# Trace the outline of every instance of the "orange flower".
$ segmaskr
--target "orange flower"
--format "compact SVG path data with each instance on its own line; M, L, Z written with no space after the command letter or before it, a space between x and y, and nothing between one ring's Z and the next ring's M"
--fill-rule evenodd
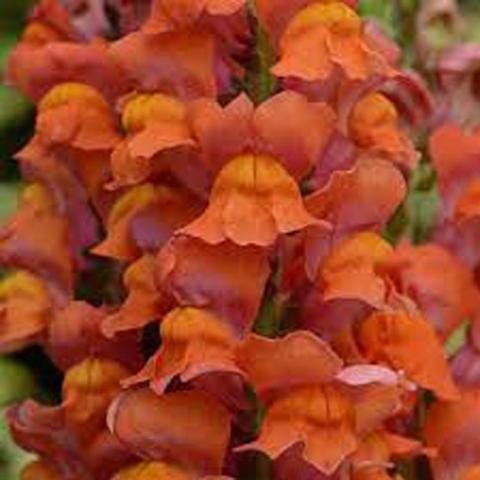
M404 169L411 170L417 165L420 156L409 139L400 129L398 114L394 104L384 96L378 93L370 93L359 100L354 106L348 119L349 135L363 154L369 156L374 155L391 161Z
M112 101L127 92L129 88L129 82L125 72L111 56L107 45L99 40L91 43L77 43L61 40L63 41L53 41L40 45L26 41L18 44L9 57L6 74L8 82L14 85L35 102L39 101L52 87L64 82L78 82L90 85L95 88Z
M366 357L369 361L377 363L384 363L397 370L403 371L408 378L423 387L434 391L436 395L445 400L458 400L458 391L452 380L449 369L442 346L432 326L420 315L412 315L402 312L394 313L374 313L361 324L359 335L359 342Z
M239 11L245 4L245 0L184 0L180 2L177 0L153 0L150 18L147 21L143 27L143 31L150 34L162 33L173 30L178 30L189 27L197 22L201 15L205 13L212 16L227 16L232 15Z
M140 31L132 33L112 43L109 52L113 58L125 71L130 81L132 90L153 92L157 91L187 99L197 98L202 96L215 97L217 90L217 86L215 74L215 44L212 36L202 31L190 30L186 31L176 31L158 35L149 35Z
M338 244L322 264L317 277L317 284L324 285L323 292L324 301L339 299L359 300L375 308L382 308L387 300L388 287L379 273L378 268L393 252L393 248L378 235L368 232L362 232L347 238Z
M454 217L455 221L459 223L465 222L480 217L480 210L478 204L480 197L480 179L473 179L467 188L459 197L455 206Z
M272 245L280 234L288 233L302 229L317 222L305 209L298 186L281 165L271 157L250 154L236 157L223 168L217 177L210 198L210 205L201 217L182 229L180 233L199 238L211 244L218 244L228 239L239 245L254 245L265 246Z
M128 296L118 311L107 316L104 320L102 326L102 330L105 335L110 338L123 331L138 329L143 327L152 321L157 320L171 307L173 300L170 296L159 289L155 280L155 270L156 264L155 257L150 254L146 254L134 262L126 269L123 282L125 287L128 292Z
M143 462L123 470L115 475L111 480L192 480L192 475L187 471L182 468L167 463L159 462Z
M463 480L473 480L477 478L479 466L480 445L478 433L480 422L480 394L477 389L463 391L460 400L456 402L436 402L429 409L423 432L425 440L428 446L437 449L438 454L429 459L435 479L442 480L458 479Z
M454 125L445 125L434 132L429 141L429 147L435 169L438 175L439 188L442 195L444 214L447 216L451 214L457 199L460 194L464 193L466 185L476 178L476 172L479 166L478 159L478 154L480 151L480 134L475 131L469 134L464 132L458 127Z
M0 351L5 352L18 349L35 340L39 340L50 320L54 306L54 301L47 287L41 279L30 273L21 270L12 272L0 281Z
M158 396L148 389L137 389L123 392L111 406L108 419L111 431L124 445L144 459L173 462L180 467L184 467L198 474L219 474L222 468L230 433L230 417L227 411L210 396L199 391L181 391Z
M307 210L317 218L326 221L332 225L332 232L325 232L325 229L313 226L306 229L306 269L310 278L314 278L316 272L327 242L331 244L350 234L363 230L378 231L383 227L403 200L406 194L406 184L401 172L385 160L361 158L351 170L334 172L328 184L307 197L305 203Z
M383 227L405 197L406 191L406 184L400 172L388 162L378 159L363 158L351 170L334 172L329 182L326 186L307 197L305 203L308 211L318 218L329 222L333 227L334 233L340 236L360 230L378 230Z
M28 464L22 470L20 476L20 480L62 480L61 474L53 467L47 463L42 461L35 461Z
M357 449L360 437L377 427L397 409L399 400L397 385L382 385L385 373L377 371L371 375L370 366L362 366L351 374L341 370L342 362L324 342L310 333L298 331L282 339L272 340L252 335L239 348L238 363L246 372L260 397L268 399L266 415L261 427L259 438L251 444L242 446L240 450L251 449L261 450L274 459L299 444L303 447L299 452L304 460L326 476L332 474L344 460Z
M113 339L106 339L102 333L101 328L107 314L107 310L103 308L97 308L85 302L75 301L68 304L65 308L56 310L49 320L47 331L45 336L44 347L55 364L64 370L70 368L84 359L90 357L99 357L116 361L135 370L143 363L143 357L140 347L140 341L135 333L126 333L118 335Z
M67 220L57 212L52 196L41 184L32 184L25 189L22 196L20 208L3 228L0 234L0 262L5 265L14 266L25 269L50 281L57 290L57 294L69 295L73 286L73 270L72 253Z
M157 258L157 279L162 288L175 297L176 301L183 306L207 307L213 313L224 321L229 323L237 336L242 336L250 330L259 308L270 272L267 252L254 246L240 247L228 241L218 245L210 245L199 240L180 236L174 238L160 252Z
M126 139L116 147L112 155L111 162L113 181L108 187L112 189L124 186L137 184L145 180L155 171L161 171L171 166L172 162L188 161L188 154L174 156L176 151L183 153L182 148L192 147L194 143L191 137L186 120L186 108L183 103L171 96L156 93L136 95L126 99L123 110L122 121L124 129L128 134Z
M415 456L422 452L422 442L380 430L365 437L362 441L358 449L352 457L352 480L392 480L392 477L388 474L391 464L392 457L400 457L402 458Z
M268 31L276 44L288 24L288 21L299 11L308 5L315 2L315 0L256 0L256 8L259 18L263 25ZM353 9L356 9L357 0L343 0L344 3ZM335 0L320 0L320 2L327 3L330 1L337 1Z
M104 241L92 249L92 253L125 261L137 259L143 252L153 252L164 245L175 231L196 217L201 210L203 204L186 190L175 189L165 185L154 185L149 183L134 187L122 195L114 205L107 220L107 236Z
M97 90L85 84L72 82L57 85L46 94L38 104L38 111L36 131L42 140L47 143L62 144L85 150L94 150L111 149L119 142L120 138L116 131L112 113L109 105Z
M57 407L44 406L30 400L11 408L7 415L13 437L18 444L28 451L34 452L40 456L41 465L31 467L34 471L40 469L41 474L46 464L58 473L60 478L109 480L114 473L132 461L130 454L124 448L106 429L106 408L112 399L120 390L120 379L129 375L129 371L117 363L99 358L90 358L70 369L66 375L63 387L64 402Z
M272 72L276 75L282 77L295 77L308 81L322 80L328 78L336 67L340 67L347 77L353 79L364 80L372 75L392 76L396 73L387 63L381 54L371 48L363 30L361 20L352 8L339 1L331 2L314 2L301 10L290 20L280 40L280 61L273 67Z
M429 323L433 325L442 340L446 341L456 328L464 321L475 317L479 306L480 297L471 271L449 252L438 245L432 244L417 246L405 245L398 246L395 252L383 265L382 269L394 282L398 290L409 296L418 306L425 316Z
M163 393L172 379L178 375L182 382L187 382L207 374L227 372L236 376L243 374L236 365L234 352L236 343L235 334L227 324L211 313L206 310L187 307L174 309L163 318L160 329L162 344L157 353L153 355L142 370L137 375L126 382L127 385L148 380L152 389L159 394Z
M162 462L142 462L123 470L115 475L111 480L229 480L231 477L217 476L200 477L178 466Z
M200 99L192 103L189 109L189 118L192 130L200 150L200 156L205 166L215 175L233 158L249 152L272 157L282 164L289 174L299 181L311 172L334 131L336 117L331 108L325 103L309 102L303 95L290 91L284 91L268 99L255 109L252 103L244 93L239 96L223 108L215 101L208 99ZM295 123L285 122L285 118L295 118Z
M58 212L61 212L68 222L71 233L71 238L76 259L80 266L84 263L82 257L84 249L98 241L98 224L89 202L89 199L100 211L105 209L107 199L105 195L99 188L104 181L105 167L108 167L108 159L100 152L89 152L86 159L76 154L70 155L71 149L67 152L63 147L49 146L45 145L37 134L16 156L20 163L24 178L35 183L42 184L49 192ZM87 160L80 167L81 161Z
M105 420L105 413L110 403L120 390L120 381L130 376L130 371L118 363L108 359L90 357L69 369L66 374L63 383L63 407L65 414L65 420L70 430L77 434L77 438L81 438L85 441L89 441L92 435L104 428Z

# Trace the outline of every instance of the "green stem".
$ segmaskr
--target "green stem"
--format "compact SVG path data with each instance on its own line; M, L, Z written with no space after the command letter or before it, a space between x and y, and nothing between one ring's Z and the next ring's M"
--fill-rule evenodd
M270 72L271 68L275 62L275 54L270 41L268 34L258 20L255 4L255 0L248 0L248 7L251 15L255 20L255 64L250 75L246 78L246 88L249 93L252 100L257 104L261 103L270 97L277 87L277 80Z

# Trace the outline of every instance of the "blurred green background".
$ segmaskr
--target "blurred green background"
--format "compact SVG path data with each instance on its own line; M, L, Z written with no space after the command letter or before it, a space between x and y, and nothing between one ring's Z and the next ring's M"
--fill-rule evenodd
M10 50L17 40L20 34L26 13L31 2L27 0L1 0L0 5L0 73L2 80L0 87L0 221L3 222L15 208L20 185L18 172L15 162L12 158L13 153L21 147L32 132L34 109L30 102L15 90L3 84L5 64ZM29 455L15 447L8 434L7 426L4 420L4 412L7 405L30 396L37 396L37 387L33 375L22 356L11 356L0 357L0 480L18 480L20 467L29 459Z

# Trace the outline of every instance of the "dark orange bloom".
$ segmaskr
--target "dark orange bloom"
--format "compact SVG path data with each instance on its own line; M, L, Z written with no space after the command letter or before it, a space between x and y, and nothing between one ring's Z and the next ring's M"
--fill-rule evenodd
M308 81L322 80L328 78L333 72L336 67L340 67L347 77L353 79L364 80L372 75L392 76L396 73L387 63L381 54L371 47L363 31L361 20L355 11L340 1L332 2L315 2L298 11L288 24L279 42L280 60L272 69L273 74L282 77L295 77Z
M299 230L318 222L305 209L298 186L281 165L271 157L256 155L242 155L231 160L221 171L217 177L210 198L210 206L200 217L181 230L183 234L199 238L211 244L218 244L228 239L239 245L251 245L268 246L273 244L279 235Z
M480 194L480 179L474 179L468 186L466 190L459 197L455 206L454 217L455 220L460 223L480 217L480 210L479 206Z
M183 0L181 3L176 0L153 0L150 18L143 27L143 31L150 34L162 33L174 30L178 30L189 27L197 22L201 15L205 13L212 16L227 16L232 15L239 11L246 4L245 0Z
M383 95L376 93L370 93L359 100L354 106L348 119L349 135L360 150L360 155L374 156L389 160L406 170L412 170L418 162L420 156L407 136L400 128L398 114L394 104Z
M44 406L30 400L8 410L8 418L12 434L16 442L26 450L38 454L41 461L59 473L59 479L86 480L92 478L100 480L109 480L115 471L132 462L131 456L119 442L107 431L105 417L107 406L120 389L120 380L131 373L120 365L108 360L90 358L67 371L63 387L64 402L56 407Z
M106 223L107 237L98 245L92 249L92 253L125 261L137 259L143 253L154 252L163 246L177 229L187 224L199 214L203 204L188 191L177 189L164 185L154 185L149 183L134 187L122 195L113 206Z
M150 254L146 254L134 262L126 269L123 282L128 294L127 298L121 306L118 311L107 316L103 321L102 330L107 337L112 337L121 331L138 329L143 327L152 321L157 320L172 307L173 300L158 287L155 278L155 270L156 264L155 257Z
M70 82L72 83L61 83L50 90L41 100L38 105L38 112L36 130L42 141L48 144L64 144L83 150L100 150L112 148L121 140L116 130L111 108L102 95L94 88L86 84Z
M290 19L299 11L311 3L315 3L315 0L257 0L256 5L257 13L263 25L268 31L276 43L285 29ZM357 0L343 0L344 3L353 9L355 9L357 4ZM325 0L320 0L321 2Z
M328 184L307 197L305 203L308 211L317 218L326 221L332 225L332 232L327 232L321 227L309 227L306 232L306 268L311 278L315 276L321 257L325 250L325 243L336 242L345 236L362 230L379 231L385 224L403 200L406 194L406 184L400 172L390 163L384 160L362 158L351 170L334 172Z
M391 465L392 457L402 458L415 456L423 451L421 442L419 441L393 434L382 430L380 430L365 437L362 441L358 449L352 457L352 480L391 480L394 478L389 475L388 471Z
M378 268L393 252L393 248L378 235L368 232L362 232L347 238L338 245L324 261L318 273L317 284L323 285L323 297L324 301L339 299L359 300L375 308L382 308L387 300L388 286L380 274Z
M329 222L333 228L332 234L340 236L362 230L380 230L386 223L405 197L406 191L406 184L400 172L388 162L383 160L363 158L351 170L334 172L329 182L326 186L307 197L305 203L308 211L318 218Z
M399 399L396 384L382 385L385 380L385 372L376 371L371 375L370 366L363 366L351 373L341 370L342 362L324 341L307 332L296 332L282 339L272 340L251 335L239 349L238 357L240 365L247 373L259 395L270 397L265 418L262 424L259 438L251 444L241 447L241 449L259 449L274 459L299 443L303 447L299 452L302 458L324 475L331 475L342 462L357 449L361 437L376 427L396 410Z
M444 215L448 217L452 214L459 195L463 194L467 185L477 177L476 172L478 168L478 154L480 151L480 135L476 132L469 134L464 132L458 127L454 125L446 125L436 130L430 138L429 146L435 169L438 175L439 187L442 195Z
M251 382L255 387L257 393L263 398L267 398L277 393L277 389L287 389L308 384L325 383L332 380L340 371L342 367L342 361L328 345L310 332L299 331L280 340L271 340L255 335L250 335L237 351L237 359L239 366L245 369ZM310 365L308 369L301 370L304 365Z
M206 307L224 321L229 323L238 336L242 336L249 331L258 311L270 271L267 252L254 246L241 247L229 242L216 245L210 245L196 239L179 236L167 244L157 257L158 283L183 306Z
M334 112L326 103L310 102L303 95L290 91L285 91L270 98L255 108L250 100L243 93L223 108L215 101L208 99L201 99L192 103L189 109L189 116L194 136L198 144L202 161L209 170L216 175L231 159L247 152L269 156L277 160L298 182L311 172L333 133L336 119ZM285 118L296 118L295 123L285 122Z
M221 476L199 476L178 466L162 462L142 462L123 470L115 475L111 480L229 480L233 480L229 477Z
M129 333L120 334L113 339L106 339L102 333L102 325L108 313L105 308L97 308L85 302L75 301L68 304L65 308L56 310L50 317L44 343L44 347L53 361L63 370L67 370L87 357L98 357L113 360L134 370L139 368L143 359L140 348L140 342L137 335Z
M47 463L42 461L35 461L28 464L23 468L21 473L20 480L62 480L61 474L55 468L51 466Z
M120 381L128 377L131 372L117 362L101 358L90 357L69 369L66 374L63 383L63 406L66 423L71 431L75 432L78 438L88 442L92 434L102 430L105 424L105 413L110 403L120 390Z
M127 133L127 138L116 147L112 155L111 162L113 181L108 187L112 189L124 186L137 184L145 180L156 171L160 172L168 167L175 168L175 163L188 161L188 151L183 151L194 144L186 120L186 106L176 98L158 93L136 95L125 100L122 119L124 129Z
M37 135L16 156L20 163L24 177L32 182L42 184L49 192L57 211L65 216L71 231L70 238L75 259L79 266L84 265L83 250L98 241L98 226L97 221L89 203L89 196L92 203L103 211L107 202L104 194L98 188L102 181L102 171L108 165L107 158L98 157L95 152L91 152L87 159L90 165L85 165L85 176L80 180L75 167L80 163L75 156L71 156L62 149L45 145ZM89 166L99 167L99 172L91 172ZM82 185L84 178L87 184Z
M416 303L425 316L426 320L434 326L441 339L445 341L462 322L474 318L478 311L480 298L472 272L455 257L446 250L434 244L417 246L402 245L397 248L395 252L385 263L382 268L394 282L398 290L406 295Z
M99 40L86 44L63 41L52 41L42 45L38 45L27 42L22 42L14 49L9 58L6 75L9 82L14 85L34 101L38 101L54 86L64 82L78 82L91 85L112 101L128 91L129 85L125 72L111 56L107 45Z
M464 390L462 394L460 400L456 402L437 402L429 409L424 428L424 437L428 446L437 449L438 453L429 460L436 480L476 480L479 471L480 445L478 433L480 426L480 392L476 390Z
M445 125L434 132L429 141L430 152L437 175L442 202L436 234L436 240L447 247L471 267L476 268L480 260L477 245L479 218L477 214L476 203L480 146L480 137L479 132L465 133L458 127L454 125Z
M33 341L39 341L53 314L54 300L46 284L38 277L26 271L19 270L9 274L0 281L0 351L5 352L16 350Z
M128 76L133 90L146 91L158 91L185 99L190 99L204 96L213 97L217 94L217 84L215 74L215 45L213 37L207 33L191 30L187 31L178 31L157 35L149 35L142 32L134 32L111 44L109 52L117 63L124 69Z
M147 389L127 390L118 397L111 407L109 413L109 427L116 437L133 452L145 459L171 462L181 467L185 467L198 474L219 474L221 471L230 435L230 414L208 394L196 391L180 391L159 396Z
M458 390L453 383L442 346L432 326L420 315L412 315L402 312L394 313L374 313L363 322L359 334L359 340L363 353L369 361L388 365L397 370L404 371L407 378L427 389L434 391L437 396L446 400L458 400Z
M169 382L178 375L183 382L187 382L196 377L211 372L230 372L240 374L239 370L235 363L234 347L236 346L236 339L235 334L226 323L208 311L189 307L175 308L163 318L160 329L162 344L159 350L149 361L143 370L135 377L135 381L150 380L152 388L159 394L163 393Z
M14 266L28 270L52 282L52 286L56 287L59 294L69 295L73 286L73 278L74 270L67 219L57 211L53 197L41 184L32 184L25 189L22 196L20 207L0 233L0 262L5 265Z

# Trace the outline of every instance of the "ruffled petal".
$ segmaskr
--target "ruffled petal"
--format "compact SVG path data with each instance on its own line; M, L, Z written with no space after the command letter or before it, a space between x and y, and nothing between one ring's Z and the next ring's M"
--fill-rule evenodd
M112 405L109 412L109 425L112 432L133 451L143 458L155 460L169 460L199 473L210 474L220 474L230 434L230 416L224 408L209 396L201 392L191 391L168 393L160 397L147 389L127 391L120 395Z

